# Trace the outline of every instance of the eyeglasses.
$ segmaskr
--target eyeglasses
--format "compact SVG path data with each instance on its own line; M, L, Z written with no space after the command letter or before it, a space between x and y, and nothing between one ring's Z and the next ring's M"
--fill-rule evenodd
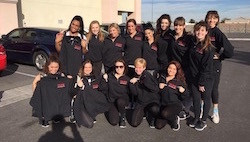
M123 69L125 67L123 66L115 66L116 69L119 68Z

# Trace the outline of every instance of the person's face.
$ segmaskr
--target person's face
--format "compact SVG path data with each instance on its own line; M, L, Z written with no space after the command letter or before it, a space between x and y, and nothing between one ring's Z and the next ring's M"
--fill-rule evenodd
M153 38L153 36L154 32L152 30L148 29L146 29L145 32L145 36L147 40L149 40Z
M92 64L90 63L86 63L83 70L85 76L86 75L90 75L92 72Z
M174 27L174 31L175 30L177 34L182 34L185 28L185 25L175 25Z
M168 29L170 24L168 19L162 19L161 22L161 29L164 31Z
M70 26L70 31L73 33L75 33L79 31L80 29L80 22L76 20L73 20Z
M206 29L207 28L203 26L201 27L200 28L200 29L196 31L195 32L196 38L199 42L200 41L204 40L208 32Z
M55 62L51 62L48 67L49 73L52 74L56 74L58 72L59 68L59 63Z
M115 72L118 74L124 74L125 68L124 64L121 62L116 62L115 65Z
M175 76L177 72L177 69L175 65L174 64L170 64L167 69L167 72L169 76Z
M110 36L111 38L115 38L118 37L119 34L117 29L115 27L111 27L109 31Z
M100 26L96 23L94 23L93 25L92 23L91 30L94 35L98 35L100 28Z
M127 29L129 34L132 34L136 32L136 26L133 22L129 22L128 25Z
M140 63L137 63L135 66L135 71L137 75L141 75L146 68L147 67L142 66L144 65Z
M214 16L209 16L207 20L207 22L210 27L210 28L214 28L218 22L218 18L217 18Z

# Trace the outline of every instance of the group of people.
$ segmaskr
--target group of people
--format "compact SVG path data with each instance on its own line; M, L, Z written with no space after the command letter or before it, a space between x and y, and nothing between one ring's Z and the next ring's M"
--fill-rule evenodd
M71 122L75 122L80 126L91 128L96 121L96 116L103 112L111 125L118 125L122 128L126 128L127 115L131 115L130 126L137 127L142 121L144 116L147 118L150 127L160 129L169 124L174 131L180 130L180 120L184 120L189 117L190 109L193 105L194 119L188 122L189 126L201 131L207 127L206 121L209 116L212 98L213 109L212 120L215 123L219 123L218 99L218 88L220 79L221 67L221 61L225 59L233 56L233 47L223 33L217 27L219 20L218 11L208 11L204 21L200 21L194 25L194 30L193 34L185 32L185 19L182 17L177 17L174 21L174 30L170 30L171 19L168 14L161 15L157 21L156 31L151 24L147 23L142 32L136 30L137 25L135 19L129 19L126 24L126 34L121 36L119 25L115 23L110 24L108 28L109 35L105 38L98 21L91 21L89 28L89 33L85 36L83 30L84 26L83 21L81 16L75 16L70 23L68 30L61 32L56 35L55 46L59 55L51 55L49 61L44 68L44 74L39 74L34 80L32 85L34 93L30 103L33 108L33 115L39 118L39 121L42 126L47 127L50 120L57 122L63 118L69 116ZM131 114L126 113L128 108L132 110ZM104 71L101 70L103 65Z

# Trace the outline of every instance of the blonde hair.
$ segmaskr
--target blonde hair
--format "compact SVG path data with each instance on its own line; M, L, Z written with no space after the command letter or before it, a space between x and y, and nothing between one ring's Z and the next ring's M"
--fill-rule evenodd
M89 33L87 35L87 41L90 41L92 37L93 33L91 29L92 29L93 24L98 24L99 28L99 31L97 36L98 36L100 42L103 42L104 40L104 34L102 33L100 25L98 21L96 20L95 20L91 22L89 26Z
M118 31L119 36L121 32L119 25L116 23L111 23L108 27L108 32L110 32L110 29L113 28L117 29Z
M138 64L142 64L144 68L145 67L146 68L147 63L145 59L141 58L137 58L134 62L134 66L136 66Z

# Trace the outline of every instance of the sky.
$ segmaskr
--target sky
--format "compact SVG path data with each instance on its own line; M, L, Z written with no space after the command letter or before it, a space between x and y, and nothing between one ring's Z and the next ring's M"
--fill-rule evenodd
M171 17L172 22L177 17L182 16L186 19L186 23L190 21L190 19L194 19L196 21L204 20L207 11L212 10L217 10L220 16L220 19L226 18L235 19L240 17L249 18L250 18L250 0L141 0L142 4L142 21L144 22L148 22L153 20L154 22L163 14L169 14Z

